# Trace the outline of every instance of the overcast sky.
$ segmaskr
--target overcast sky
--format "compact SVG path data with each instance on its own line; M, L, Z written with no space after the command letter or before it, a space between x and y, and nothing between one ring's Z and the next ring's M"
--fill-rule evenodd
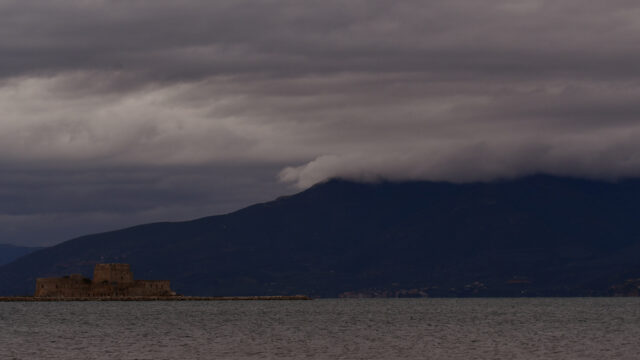
M5 1L0 2L0 243L49 245L80 235L153 221L182 220L222 213L298 191L332 176L359 179L478 181L540 173L613 179L640 176L640 4L636 1L538 0L334 1L223 1L135 1Z

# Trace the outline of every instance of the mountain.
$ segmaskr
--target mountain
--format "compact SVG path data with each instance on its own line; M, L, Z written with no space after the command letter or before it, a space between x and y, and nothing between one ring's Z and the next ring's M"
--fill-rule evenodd
M640 180L606 182L538 175L509 181L461 184L437 182L384 182L372 184L333 180L315 186L303 192L246 208L233 213L185 222L147 224L126 229L81 237L31 254L0 268L0 295L32 294L36 277L53 276L75 273L90 275L94 264L101 262L131 263L136 279L169 279L177 292L190 295L242 295L303 294L319 297L352 296L561 296L610 295L618 289L630 289L640 274Z
M0 266L11 262L20 257L41 249L41 247L25 247L8 244L0 244Z

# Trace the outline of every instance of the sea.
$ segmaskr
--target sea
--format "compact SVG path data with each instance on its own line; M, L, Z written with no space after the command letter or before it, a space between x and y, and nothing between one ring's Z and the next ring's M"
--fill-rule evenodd
M552 298L476 299L318 299L310 301L95 302L0 302L0 359L299 359L640 359L640 298Z

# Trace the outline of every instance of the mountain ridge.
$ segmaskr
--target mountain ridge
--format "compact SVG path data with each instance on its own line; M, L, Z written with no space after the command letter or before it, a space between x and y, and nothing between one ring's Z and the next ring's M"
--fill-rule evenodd
M33 252L45 248L43 247L34 247L20 246L12 244L0 244L0 266L11 262L22 256L26 255Z
M31 293L36 277L55 276L78 272L89 276L91 267L98 262L130 262L136 277L150 279L171 279L174 290L189 295L286 295L302 293L318 297L356 296L559 296L612 295L613 287L640 276L640 225L636 225L640 211L640 180L633 179L609 182L538 175L517 179L483 183L457 184L425 181L360 183L336 179L323 182L297 194L250 206L228 214L206 217L184 222L160 222L80 237L29 255L0 268L0 295L22 295Z

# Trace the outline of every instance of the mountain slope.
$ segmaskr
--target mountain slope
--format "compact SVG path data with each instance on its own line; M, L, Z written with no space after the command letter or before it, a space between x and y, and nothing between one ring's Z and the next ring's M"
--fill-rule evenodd
M177 292L194 295L309 294L315 296L335 296L347 292L409 296L424 293L434 296L606 295L612 285L640 276L640 181L634 180L612 183L544 176L534 176L513 181L466 184L419 182L364 184L335 180L320 184L298 194L249 207L231 214L209 217L187 222L149 224L112 232L81 237L32 254L0 268L0 288L3 295L30 294L36 277L60 275L77 272L89 275L96 262L129 262L137 279L170 279Z
M8 244L0 244L0 266L11 262L20 257L41 249L41 247L25 247Z

